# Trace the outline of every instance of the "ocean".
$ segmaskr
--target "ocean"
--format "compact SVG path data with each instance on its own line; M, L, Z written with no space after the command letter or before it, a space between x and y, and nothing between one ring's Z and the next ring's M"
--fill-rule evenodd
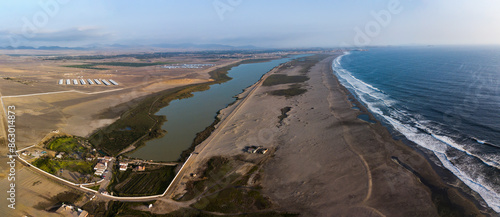
M393 130L398 132L420 148L428 150L439 160L438 164L451 172L482 197L489 207L500 214L500 47L453 47L399 47L371 48L365 51L350 51L335 60L332 66L335 74L343 85L353 93L370 111L377 119Z

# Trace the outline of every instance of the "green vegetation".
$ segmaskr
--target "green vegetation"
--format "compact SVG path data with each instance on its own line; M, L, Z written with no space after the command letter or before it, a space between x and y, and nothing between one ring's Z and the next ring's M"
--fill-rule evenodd
M114 195L123 196L142 196L162 194L166 189L175 176L175 167L169 166L166 166L156 169L139 172L134 172L130 170L123 172L114 172L113 179L109 187L110 191L114 192Z
M265 197L260 193L259 186L247 186L248 179L253 175L258 178L258 170L259 166L255 165L248 173L242 176L234 171L234 165L239 164L234 162L236 160L218 156L212 158L208 161L205 169L198 180L186 183L186 187L187 193L182 196L179 200L186 201L199 197L192 207L203 212L218 212L237 215L235 214L246 213L241 216L287 216L287 214L272 212L259 212L263 210L267 210L272 208L272 204L269 199Z
M51 140L50 140L46 146L47 149L59 152L71 153L74 152L83 152L87 149L80 145L78 139L71 137L59 137Z
M83 64L81 65L66 65L62 67L77 68L86 69L103 70L109 70L106 68L94 67L97 65L93 64Z
M93 190L98 191L100 187L100 185L95 185L97 186L88 187Z
M55 175L62 169L80 173L83 174L93 174L93 167L95 162L91 161L75 160L58 160L47 157L42 157L37 159L32 163L32 164L40 169L41 169L47 172Z
M271 75L264 81L262 85L265 86L271 86L281 84L296 83L300 83L309 80L309 78L308 77L304 75L298 76L290 76L282 74L275 74Z
M292 85L287 89L283 89L275 90L268 92L272 95L279 96L283 96L290 97L300 95L308 91L307 90L307 89L300 87L300 85Z
M206 177L208 178L203 180L192 182L186 183L186 187L187 193L180 199L183 201L191 200L205 191L207 187L211 186L216 185L218 181L222 179L232 168L231 163L229 159L222 157L218 156L216 157L212 157L207 163L206 169L204 170L203 174L197 174L201 177ZM218 185L211 189L217 190Z

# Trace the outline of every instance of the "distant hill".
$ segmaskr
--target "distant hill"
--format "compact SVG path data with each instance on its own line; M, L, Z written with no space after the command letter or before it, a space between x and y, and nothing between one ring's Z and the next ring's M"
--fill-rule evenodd
M171 44L163 43L165 44L140 45L131 45L113 44L109 45L99 44L91 44L86 46L80 47L72 47L50 46L41 46L37 47L29 46L25 46L11 47L13 46L0 47L0 49L9 50L72 50L84 50L107 49L123 49L146 48L154 48L177 49L214 50L246 50L263 49L258 47L250 45L242 46L234 46L219 44L195 44L191 43Z

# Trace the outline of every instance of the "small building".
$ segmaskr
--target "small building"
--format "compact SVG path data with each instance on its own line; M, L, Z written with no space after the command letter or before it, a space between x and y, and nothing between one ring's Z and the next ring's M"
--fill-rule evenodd
M259 148L258 150L257 148L257 153L262 154L268 153L266 152L270 150L266 148Z
M105 169L99 169L95 171L97 172L93 173L98 176L102 176L105 171Z
M258 149L254 146L249 146L251 147L247 147L246 151L249 153L255 153L257 150Z
M265 154L267 153L269 149L268 148L264 148L261 146L246 146L244 150L245 152L254 154L255 153L261 154Z
M137 171L145 171L145 166L138 166Z
M126 171L128 167L128 163L122 162L120 162L119 165L120 166L119 169L121 171Z
M97 163L95 167L94 166L94 170L104 170L108 167L104 164L102 163Z
M55 157L59 159L61 159L65 153L63 152L59 152L61 153L58 153Z

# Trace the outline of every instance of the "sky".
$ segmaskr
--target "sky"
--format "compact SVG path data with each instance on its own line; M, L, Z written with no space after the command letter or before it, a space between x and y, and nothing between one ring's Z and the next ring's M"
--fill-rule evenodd
M140 1L108 0L31 0L29 1L1 1L0 6L0 46L64 46L73 47L100 44L106 45L113 44L136 45L192 43L195 44L222 44L236 46L252 45L260 47L279 48L398 45L500 45L500 1L494 0L351 0L275 0L271 1L257 0L157 0Z

